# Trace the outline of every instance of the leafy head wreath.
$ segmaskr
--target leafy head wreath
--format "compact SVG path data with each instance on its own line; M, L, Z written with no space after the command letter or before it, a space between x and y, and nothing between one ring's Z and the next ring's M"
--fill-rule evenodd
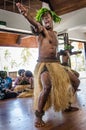
M60 22L61 20L61 18L60 17L56 15L56 13L46 8L41 8L41 9L37 11L36 17L36 21L41 22L41 19L44 13L45 14L47 12L49 12L50 13L52 17L54 22Z

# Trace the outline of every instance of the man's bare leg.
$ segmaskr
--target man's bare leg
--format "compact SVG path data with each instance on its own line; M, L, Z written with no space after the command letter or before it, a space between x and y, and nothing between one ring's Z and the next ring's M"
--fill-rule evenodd
M51 82L50 78L49 73L50 72L46 71L42 73L41 76L41 81L43 89L42 90L39 97L38 102L38 111L37 109L35 113L36 117L35 126L38 127L43 127L45 124L43 120L42 119L42 118L44 114L44 113L43 109L45 105L51 89Z
M69 71L67 71L70 78L70 80L74 89L74 94L76 92L79 86L80 82L79 78L74 74Z
M75 94L79 86L80 82L80 81L77 76L69 71L67 71L69 76L74 90L74 94ZM65 108L65 112L73 112L79 110L79 108L71 106L71 103L69 103L69 106L66 110Z

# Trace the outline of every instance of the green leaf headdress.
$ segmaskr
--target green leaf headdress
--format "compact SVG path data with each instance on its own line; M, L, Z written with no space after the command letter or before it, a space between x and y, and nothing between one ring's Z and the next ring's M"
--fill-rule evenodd
M56 13L46 8L41 8L41 9L37 11L36 17L36 21L41 22L41 19L44 13L49 12L50 13L52 17L54 22L60 22L61 20L61 18L60 17L56 15Z
M64 50L68 50L70 51L75 47L69 44L65 44L64 46Z

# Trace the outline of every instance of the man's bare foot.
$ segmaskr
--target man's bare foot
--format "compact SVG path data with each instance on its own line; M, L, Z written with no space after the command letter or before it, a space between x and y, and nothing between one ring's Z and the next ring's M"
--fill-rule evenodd
M45 123L42 119L43 114L44 116L44 111L40 112L37 110L35 112L36 117L35 126L36 127L44 127L45 125Z
M44 127L45 125L45 123L42 119L38 118L37 118L35 122L35 127L39 128L40 127Z

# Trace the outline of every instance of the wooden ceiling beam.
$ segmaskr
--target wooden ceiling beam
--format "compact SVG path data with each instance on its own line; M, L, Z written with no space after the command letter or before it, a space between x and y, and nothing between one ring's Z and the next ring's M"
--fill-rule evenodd
M37 37L33 36L23 37L23 35L11 33L3 32L5 33L1 32L0 33L0 46L9 46L13 47L11 46L16 47L20 47L33 48L37 48L38 46L37 41Z
M82 1L74 0L49 0L50 4L52 8L58 15L62 15L76 10L86 7L86 0L80 0ZM52 5L52 3L53 3L53 4Z
M49 3L51 9L57 13L57 15L62 15L66 13L68 13L72 11L73 11L86 7L86 0L80 0L82 1L76 0L29 0L31 1L27 0L22 0L22 3L26 6L31 8L29 9L32 16L34 17L36 13L36 10L40 9L42 7L42 3L43 1ZM14 0L10 0L11 2L11 4L6 4L6 9L4 10L7 10L18 13L18 10L16 6L15 7L15 11L13 8L13 3L12 5L13 1ZM4 0L0 0L0 9L4 9Z

